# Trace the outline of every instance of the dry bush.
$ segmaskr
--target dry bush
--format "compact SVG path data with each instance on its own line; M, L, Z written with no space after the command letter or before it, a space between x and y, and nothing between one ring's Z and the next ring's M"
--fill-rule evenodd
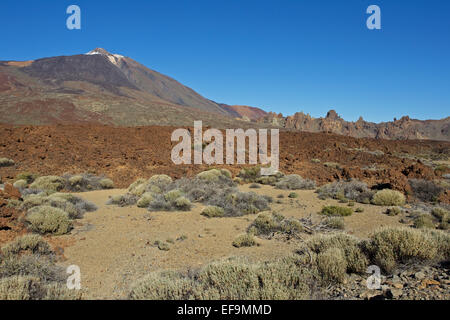
M141 208L146 208L150 205L151 201L153 201L154 198L152 193L150 192L145 192L139 199L137 202L137 206Z
M127 194L123 195L119 195L110 197L106 204L109 205L116 205L122 207L131 206L136 204L139 198L136 196L132 194Z
M18 189L21 190L26 188L28 184L26 180L16 180L18 181L14 182L13 186Z
M57 176L44 176L37 178L30 186L30 188L36 190L40 190L50 194L50 193L54 193L60 191L65 187L66 181L65 179Z
M431 181L424 180L420 179L412 179L408 181L413 191L414 196L420 200L426 202L436 202L443 190L443 188Z
M426 213L422 213L424 214L420 214L414 218L414 227L419 229L424 228L429 228L434 229L435 227L431 215L430 215Z
M99 181L99 182L102 189L110 189L114 188L114 183L111 179L107 178L104 178Z
M18 180L23 180L27 181L27 184L30 184L36 180L39 176L38 174L34 174L29 172L23 172L19 174L18 174L16 178Z
M241 169L238 175L239 178L246 182L257 182L257 179L261 177L260 170L261 172L261 170L260 166L255 166L253 167L245 168Z
M200 214L209 218L222 217L224 216L224 211L222 208L215 206L207 206Z
M356 201L362 203L369 203L373 196L374 192L369 189L366 183L355 180L348 181L337 181L323 186L318 189L319 198L324 199L330 198L340 200L344 199L348 199Z
M379 191L373 196L372 203L376 205L385 206L400 206L405 204L405 196L400 192L395 190L385 189L384 189Z
M346 263L346 272L353 273L365 273L368 265L368 258L364 255L360 241L355 237L342 233L337 233L339 234L325 235L320 234L311 238L306 244L309 249L316 254L322 253L331 248L336 248L343 251Z
M14 166L15 164L15 163L12 159L4 158L0 158L0 167L5 167Z
M77 291L67 289L64 284L58 283L47 283L33 276L16 276L0 279L0 300L77 300L81 299L81 294Z
M69 174L65 174L61 177L65 180L64 188L69 191L74 192L84 192L89 191L106 189L110 189L114 187L113 181L109 179L102 176L97 176L93 174L87 173L79 174L75 175Z
M199 179L204 180L217 182L221 180L222 179L227 179L231 180L232 176L230 171L226 169L212 169L198 173L196 177Z
M450 235L433 229L433 233L409 228L384 228L375 232L365 244L366 249L372 261L377 265L387 272L392 272L401 263L406 263L410 261L433 261L439 258L441 254L448 257L450 248L449 243Z
M345 222L344 218L340 217L332 217L334 216L324 219L326 220L322 223L328 228L341 230L345 229Z
M296 174L292 174L281 178L279 182L275 184L275 185L277 189L292 190L310 190L315 189L316 185L315 181L304 179L300 176Z
M249 187L249 188L254 189L260 189L261 187L261 185L257 183L252 183Z
M398 207L391 207L386 210L386 214L390 216L396 216L400 214L401 213L401 209Z
M219 192L212 197L206 201L206 204L213 206L217 206L224 209L224 216L230 217L233 216L240 216L250 214L254 214L270 209L269 204L272 200L270 197L264 196L259 195L253 192L241 192L230 189L223 190L219 190Z
M299 197L299 195L297 193L293 192L291 192L288 196L288 198L294 199Z
M339 216L343 217L344 216L348 216L352 215L353 211L352 209L347 207L331 206L324 206L321 211L320 214L328 216Z
M432 215L440 221L438 222L448 221L450 217L450 215L449 211L445 209L440 207L435 207L437 208L433 208L431 212Z
M341 165L339 163L333 162L326 162L325 161L324 166L328 168L336 169L340 170L341 169Z
M14 255L20 255L26 253L31 254L44 255L48 255L53 254L48 244L41 236L32 234L28 234L17 238L13 241L8 243L1 248L1 252L2 256L7 257Z
M43 194L32 196L28 196L22 204L21 207L24 210L28 210L34 207L41 206L49 206L60 209L66 212L71 219L78 219L82 218L85 212L92 212L97 210L97 207L93 203L86 201L79 197L70 194L64 193L54 193L49 196L46 196Z
M53 252L41 236L29 234L18 238L2 247L0 258L0 300L34 300L47 299L51 300L64 299L81 299L79 292L70 291L66 288L65 283L66 275L63 268L55 265L55 257Z
M183 192L177 189L175 189L168 192L163 195L155 194L152 200L149 205L149 211L188 211L192 208L192 204L190 200L184 196Z
M206 300L287 300L311 299L311 288L316 276L312 271L301 263L297 257L288 257L277 261L253 264L243 259L232 258L210 263L197 273L185 275L172 271L153 273L133 285L129 298L134 299L163 300L183 300L187 299Z
M39 206L33 208L29 210L25 219L29 225L32 231L37 233L44 234L49 233L55 235L62 235L68 233L72 227L72 223L67 213L60 209L47 206Z
M336 282L340 283L344 281L346 275L347 267L347 262L342 249L335 247L330 247L323 251L318 254L316 258L316 262L318 270L324 281L329 282Z
M269 214L267 213L261 213L253 222L249 228L249 232L253 233L259 236L270 236L275 233L280 233L289 235L293 235L297 234L303 230L303 226L298 220L291 218L286 218L280 214L276 213Z
M255 240L253 235L246 233L248 234L243 234L238 236L233 242L232 245L237 248L246 247L251 247L256 245L257 244Z
M62 281L66 278L64 273L64 269L55 265L51 259L36 255L14 255L2 260L0 264L0 278L3 278L17 276L31 276L36 277L44 281Z

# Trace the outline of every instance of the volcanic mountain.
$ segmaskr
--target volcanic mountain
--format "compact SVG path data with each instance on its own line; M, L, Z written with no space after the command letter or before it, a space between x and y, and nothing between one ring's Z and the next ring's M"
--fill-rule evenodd
M191 89L171 78L148 68L128 57L110 53L103 49L98 48L85 54L79 55L53 57L24 62L6 61L0 62L0 122L14 124L46 124L92 122L118 125L133 126L159 124L166 125L192 125L193 120L203 120L211 125L233 123L240 117L238 113L203 97Z
M32 61L0 61L0 123L13 124L32 124L36 125L90 123L124 126L168 125L175 126L192 126L194 120L203 120L205 124L219 128L250 127L258 128L276 127L281 129L314 132L330 132L347 136L392 139L421 139L450 140L450 117L440 120L414 120L406 116L398 120L378 124L365 121L361 118L355 122L344 121L333 109L325 118L313 118L309 114L299 113L286 117L282 115L247 106L220 104L206 98L172 78L150 69L128 57L110 53L103 49L97 48L85 54L45 58Z

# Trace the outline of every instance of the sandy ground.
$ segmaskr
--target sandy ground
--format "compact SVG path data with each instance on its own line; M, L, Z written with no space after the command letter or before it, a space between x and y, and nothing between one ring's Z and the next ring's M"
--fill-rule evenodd
M94 203L99 207L97 211L85 214L84 218L79 221L70 235L60 237L62 241L71 244L64 249L65 265L78 265L81 269L84 297L88 299L116 299L125 298L132 283L151 271L170 269L186 270L192 268L197 268L211 261L232 256L245 256L252 260L267 260L288 255L300 246L297 239L288 241L258 239L259 246L238 249L232 246L233 239L244 232L257 215L234 218L217 218L209 219L199 215L204 206L198 204L189 212L149 212L136 206L122 208L105 204L109 196L123 194L126 190L112 190L98 191L78 194L83 198ZM249 189L249 185L239 187L243 191L251 191L272 196L275 199L271 209L288 217L300 218L310 216L315 220L321 219L317 214L324 205L339 204L334 200L319 200L313 191L297 191L299 198L295 199L286 198L290 191L277 190L269 186L263 186L259 189ZM376 228L385 225L400 225L401 216L391 217L383 214L386 208L369 205L356 204L355 208L362 207L364 211L345 218L346 231L359 237L365 237ZM164 241L173 240L169 251L163 251L152 245L157 240ZM285 198L277 199L278 194L283 194ZM183 236L188 237L184 240L178 239ZM309 235L305 234L302 238L306 239ZM281 200L281 204L275 202Z

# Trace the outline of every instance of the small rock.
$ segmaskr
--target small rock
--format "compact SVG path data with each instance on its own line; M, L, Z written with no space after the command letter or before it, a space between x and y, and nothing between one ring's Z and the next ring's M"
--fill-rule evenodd
M400 298L403 294L403 291L400 289L392 288L387 290L386 295L389 299L396 299Z
M403 284L401 283L393 283L393 287L397 289L403 289Z
M418 272L414 274L414 277L419 280L423 280L425 277L425 273L423 272Z

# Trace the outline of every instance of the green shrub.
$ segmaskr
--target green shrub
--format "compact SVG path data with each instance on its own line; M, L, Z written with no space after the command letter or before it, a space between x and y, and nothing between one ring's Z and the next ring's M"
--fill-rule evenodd
M43 234L50 233L54 235L61 235L65 234L69 232L72 226L71 221L68 216L64 211L60 209L47 206L41 206L30 209L26 217L26 220L30 225L31 230L38 233Z
M44 176L36 179L30 186L31 189L41 190L46 192L49 193L54 193L59 191L63 189L65 185L66 181L62 178L57 176Z
M375 205L386 206L400 206L405 204L405 196L401 193L398 191L387 189L383 189L385 190L378 191L373 197L372 201Z
M23 180L27 181L27 184L30 184L36 180L39 176L38 174L34 174L29 172L23 172L19 174L18 174L16 178L18 180Z
M364 209L360 207L359 207L355 209L355 212L358 213L363 213L364 211Z
M111 179L105 178L104 178L99 181L101 182L99 182L103 190L104 189L110 189L114 188L114 183Z
M331 206L324 206L321 211L320 214L328 216L348 216L352 215L353 211L352 209L347 207Z
M257 183L252 183L249 187L249 188L254 189L260 189L261 187L261 185Z
M142 195L138 201L137 202L137 206L140 208L144 208L148 207L153 199L153 195L151 192L147 192L143 194Z
M296 193L294 192L292 192L287 196L292 199L297 198L300 196Z
M145 192L145 190L147 186L147 180L140 178L139 178L129 186L128 190L128 194L129 193L136 196L142 196Z
M224 215L224 209L221 208L216 206L208 206L202 211L201 215L205 216L209 218L219 217L223 217Z
M190 200L183 196L181 196L174 201L175 207L179 210L184 211L188 211L192 208L192 204Z
M202 180L213 181L219 181L221 177L222 178L230 178L228 174L223 175L225 174L220 170L218 169L211 169L211 170L200 172L202 173L197 174L197 178Z
M159 174L157 175L153 175L148 181L148 183L155 185L164 184L166 185L171 183L172 182L172 178L170 176L163 174Z
M251 247L256 245L256 242L252 234L244 234L239 236L233 241L232 245L237 248L246 247Z
M179 190L175 189L168 192L164 195L165 200L169 202L175 201L175 200L179 198L184 194Z
M0 167L4 167L13 166L15 165L15 163L12 159L4 158L0 158Z
M425 228L429 228L434 229L435 227L435 226L431 217L429 214L423 213L425 214L421 214L414 218L414 227L419 228L417 229Z
M327 227L333 229L337 229L341 230L345 229L345 223L344 218L337 216L332 216L325 219L324 224Z
M311 162L314 163L321 163L321 160L319 159L311 159Z
M18 180L12 185L16 188L20 190L20 189L24 189L26 188L28 184L26 180Z
M277 183L275 185L277 189L299 190L310 190L315 189L316 185L315 181L304 179L300 176L296 174L292 174L284 177Z

